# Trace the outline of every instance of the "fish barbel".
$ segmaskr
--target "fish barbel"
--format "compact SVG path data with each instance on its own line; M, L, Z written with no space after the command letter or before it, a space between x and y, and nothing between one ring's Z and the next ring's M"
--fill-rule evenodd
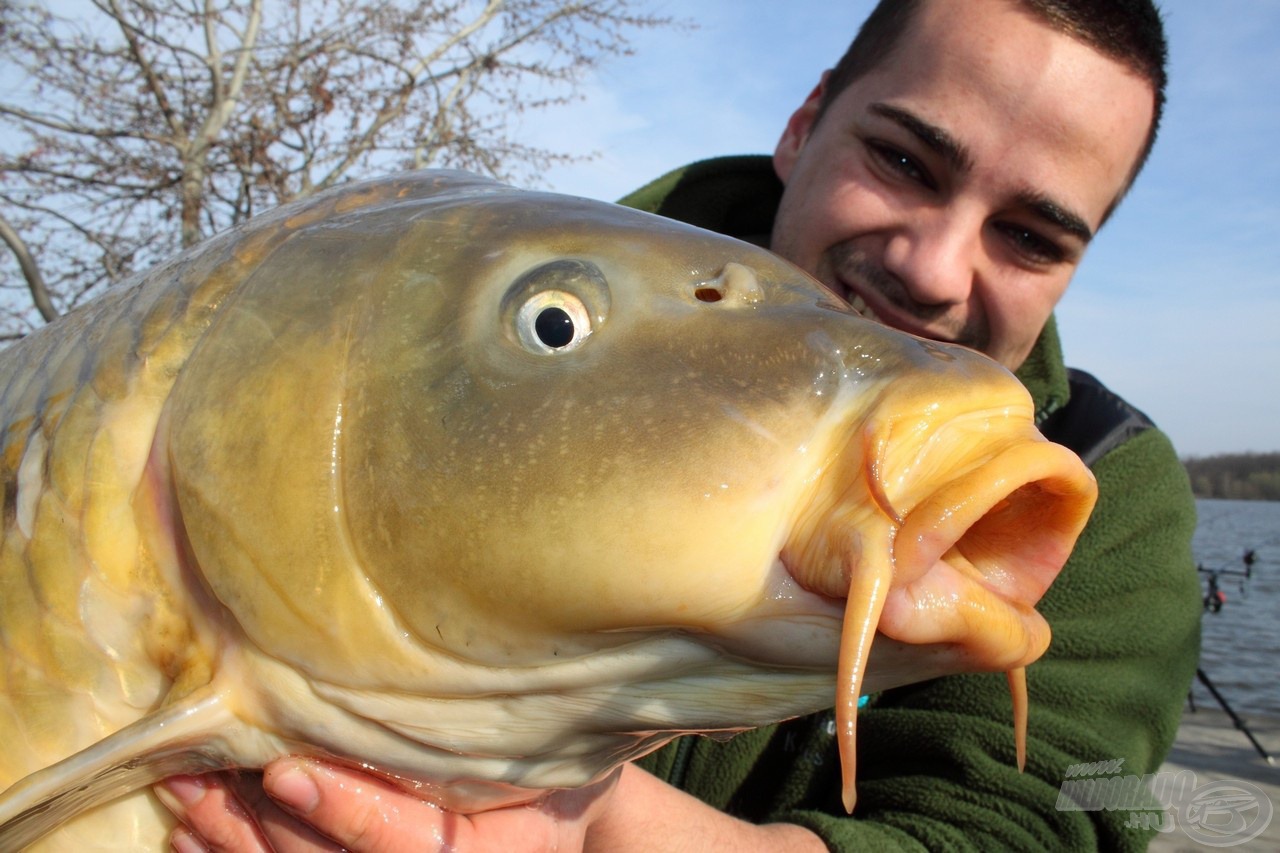
M2 525L0 548L0 849L37 842L52 849L162 849L173 821L146 787L167 775L261 765L290 753L361 765L451 809L474 812L589 783L684 732L728 733L836 706L849 808L858 695L957 671L1012 671L1016 707L1026 711L1019 673L1048 647L1049 628L1033 607L1062 566L1094 502L1095 484L1080 460L1036 432L1029 396L1009 373L981 355L902 334L863 319L799 270L757 247L614 205L510 188L476 176L426 171L348 186L269 212L121 286L0 353Z

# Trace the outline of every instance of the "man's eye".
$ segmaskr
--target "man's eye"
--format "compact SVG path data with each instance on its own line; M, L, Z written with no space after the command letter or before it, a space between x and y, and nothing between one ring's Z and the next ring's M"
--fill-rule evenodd
M932 190L936 189L936 184L930 174L909 154L891 145L877 141L868 141L867 146L875 158L883 167L904 178Z
M1018 254L1031 263L1038 265L1049 265L1059 263L1066 259L1067 254L1061 246L1035 231L1013 223L1004 223L996 226L998 230Z

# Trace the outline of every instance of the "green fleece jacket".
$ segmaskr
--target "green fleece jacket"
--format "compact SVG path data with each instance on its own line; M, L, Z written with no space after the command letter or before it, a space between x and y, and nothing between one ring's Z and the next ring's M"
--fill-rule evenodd
M952 676L874 695L858 720L857 804L853 817L844 814L832 711L739 735L726 742L688 736L643 759L640 766L722 810L752 822L792 822L812 829L834 850L1145 850L1154 831L1130 827L1131 810L1078 809L1062 791L1073 765L1121 760L1118 775L1142 775L1158 769L1174 738L1199 653L1200 590L1189 545L1196 515L1188 480L1166 435L1149 427L1113 448L1091 465L1100 487L1099 503L1063 572L1038 605L1054 631L1048 654L1028 669L1030 715L1026 772L1016 770L1009 694L1003 674ZM744 239L768 238L782 188L765 157L732 157L698 163L665 176L623 199L621 203ZM1018 376L1031 393L1041 420L1065 404L1071 392L1055 325L1051 319Z

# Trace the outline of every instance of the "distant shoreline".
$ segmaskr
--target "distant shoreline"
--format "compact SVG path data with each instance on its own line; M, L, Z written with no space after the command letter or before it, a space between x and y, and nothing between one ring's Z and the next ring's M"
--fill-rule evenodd
M1193 457L1181 460L1191 481L1194 495L1198 498L1248 500L1280 501L1280 452L1260 453L1224 454L1199 458Z

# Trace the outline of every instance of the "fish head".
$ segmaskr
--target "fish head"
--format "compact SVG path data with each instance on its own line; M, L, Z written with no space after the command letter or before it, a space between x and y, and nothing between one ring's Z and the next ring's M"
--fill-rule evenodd
M753 641L743 624L843 601L864 549L892 562L893 590L880 630L905 644L945 643L973 653L972 668L1007 669L1040 656L1048 642L1048 629L1032 608L1061 567L1092 503L1091 476L1069 453L1039 438L1028 394L1009 373L976 352L906 336L860 317L794 267L762 249L617 207L521 192L482 208L458 206L450 288L457 294L445 344L413 347L422 296L402 289L369 342L348 414L366 435L347 444L346 496L352 528L384 535L364 540L360 562L421 636L453 635L451 651L482 647L495 656L542 654L544 640L669 627ZM970 633L987 636L1004 607L1010 608L1000 644L982 639L986 657L963 641ZM431 266L419 240L409 240L403 270Z
M190 559L227 615L256 645L321 678L429 689L432 672L409 650L424 648L488 670L530 669L633 645L647 637L690 637L719 656L778 671L847 671L855 693L951 672L1019 668L1044 653L1050 630L1033 606L1059 571L1093 504L1094 481L1076 457L1038 435L1028 394L1008 372L976 352L915 338L864 319L806 274L759 247L609 204L513 190L473 179L401 177L375 186L346 207L340 195L257 227L282 230L214 319L174 389L168 453ZM865 682L870 635L883 636Z

